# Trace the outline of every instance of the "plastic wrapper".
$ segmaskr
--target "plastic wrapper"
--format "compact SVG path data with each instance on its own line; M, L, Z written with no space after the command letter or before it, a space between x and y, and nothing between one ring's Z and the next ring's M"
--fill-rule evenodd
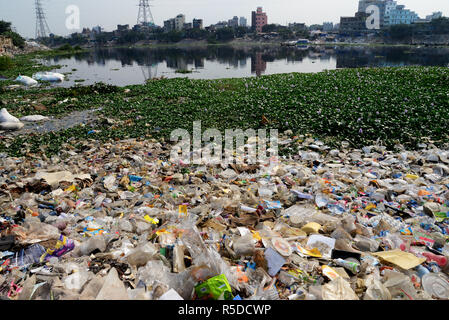
M134 249L129 253L126 255L126 259L128 263L132 266L140 267L146 265L148 261L153 260L158 258L159 253L155 246L151 243L147 243Z
M369 276L365 282L367 289L364 296L364 300L391 300L391 295L388 289L378 280L373 277L375 276Z
M322 296L323 300L359 300L358 296L354 292L351 287L350 284L341 277L340 277L332 281L327 284L322 286Z
M235 253L239 256L249 256L253 255L255 249L254 244L254 242L252 234L248 234L233 241L233 248Z
M415 289L411 281L410 277L396 271L386 270L384 276L386 281L383 284L389 291L393 300L416 300L419 298Z

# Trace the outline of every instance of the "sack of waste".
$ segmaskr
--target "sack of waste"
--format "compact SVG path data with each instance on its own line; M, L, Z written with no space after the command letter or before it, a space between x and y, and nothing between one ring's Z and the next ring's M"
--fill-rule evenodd
M50 119L49 118L45 116L39 115L29 115L31 116L27 116L20 118L20 121L31 122L36 122L46 120Z
M16 130L21 129L24 125L24 124L20 122L20 120L10 114L9 113L4 107L0 111L0 129L3 130Z
M50 82L57 81L64 81L65 76L59 73L47 72L43 73L37 73L33 75L33 79L40 81L52 81Z
M22 83L24 85L29 86L33 86L38 84L39 83L35 80L27 76L21 76L21 75L17 77L15 81Z

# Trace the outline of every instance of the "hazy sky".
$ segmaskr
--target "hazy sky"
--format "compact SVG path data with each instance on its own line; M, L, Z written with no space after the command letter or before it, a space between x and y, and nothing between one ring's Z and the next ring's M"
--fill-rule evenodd
M236 15L246 17L250 23L251 12L258 6L262 6L267 13L269 23L285 24L291 22L304 22L308 25L328 21L338 23L341 16L353 15L357 11L358 5L358 0L154 0L152 10L156 25L162 25L163 21L182 13L186 14L186 20L190 21L194 18L203 18L205 26L223 20L227 20ZM49 26L52 32L59 35L67 35L78 30L68 30L65 26L66 17L65 8L70 5L77 5L80 9L80 27L92 27L100 24L107 32L115 29L117 24L136 24L139 0L42 0L45 10ZM11 21L19 33L27 37L35 37L35 23L34 0L0 0L0 20ZM423 17L435 11L442 11L446 17L449 13L449 0L398 0L399 3L416 12Z

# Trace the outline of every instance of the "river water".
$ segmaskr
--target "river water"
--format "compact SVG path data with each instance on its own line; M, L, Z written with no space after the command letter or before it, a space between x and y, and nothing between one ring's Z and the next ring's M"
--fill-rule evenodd
M207 47L175 48L104 48L94 49L88 52L75 55L49 58L45 63L64 65L56 72L67 73L72 73L67 75L68 80L55 85L67 87L75 84L88 85L100 82L121 86L133 84L142 84L149 79L163 77L167 78L184 77L196 79L211 79L247 77L292 72L317 72L342 68L403 66L417 65L428 66L449 66L449 48L423 47L389 47L385 46L371 47L362 46L358 47L348 46L284 47L279 46L251 47L209 46ZM182 73L178 71L187 71L192 73Z

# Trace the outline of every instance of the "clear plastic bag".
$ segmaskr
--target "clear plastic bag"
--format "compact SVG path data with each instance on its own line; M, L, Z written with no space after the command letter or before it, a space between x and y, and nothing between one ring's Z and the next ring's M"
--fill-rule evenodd
M390 270L386 270L384 277L386 281L382 284L389 290L393 300L415 300L419 298L419 297L411 281L410 277L398 272Z
M391 295L389 291L379 280L375 279L375 277L371 275L369 276L368 276L365 282L367 289L364 296L363 300L390 300L392 299Z
M131 251L126 257L127 262L132 266L140 267L146 265L148 261L153 260L158 258L159 253L157 249L152 243L148 242L147 243L136 248Z
M255 249L254 242L252 234L248 234L233 241L233 248L235 253L239 256L252 256L254 252Z

